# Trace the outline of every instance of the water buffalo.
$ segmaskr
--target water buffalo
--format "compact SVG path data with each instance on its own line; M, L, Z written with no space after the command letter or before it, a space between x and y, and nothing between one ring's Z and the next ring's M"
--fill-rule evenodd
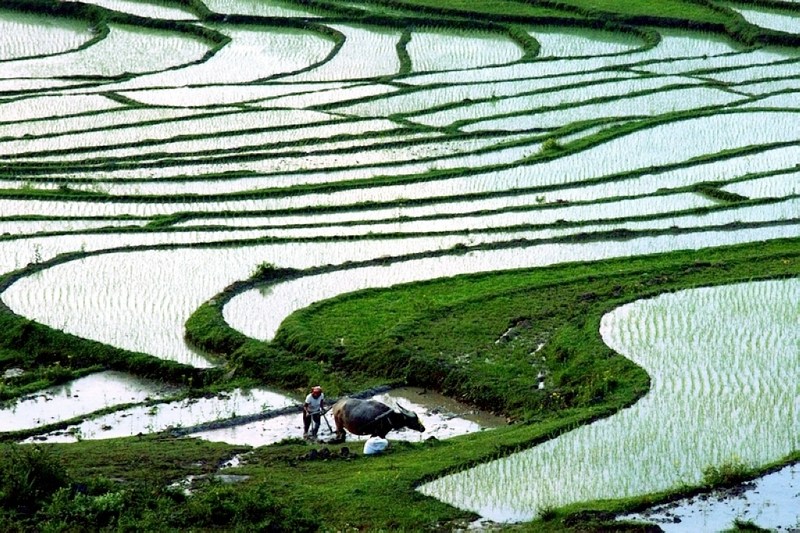
M397 430L406 427L424 433L425 428L415 413L398 405L396 410L376 400L363 400L352 398L343 398L333 405L332 410L336 428L337 439L344 440L346 430L355 435L367 435L385 438L386 434L393 430Z

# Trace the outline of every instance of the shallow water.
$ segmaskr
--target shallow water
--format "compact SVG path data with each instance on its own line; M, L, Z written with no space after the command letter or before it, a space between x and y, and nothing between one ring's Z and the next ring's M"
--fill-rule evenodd
M722 106L743 100L742 96L716 89L699 87L699 88L668 90L640 96L625 96L613 101L600 103L595 102L577 103L566 109L525 111L524 115L520 115L497 119L487 119L473 122L462 128L465 131L475 131L496 130L511 131L528 129L533 125L540 128L557 128L581 121L612 117L619 118L628 118L646 116L656 116L662 114L701 107Z
M690 533L698 531L720 531L734 528L734 521L751 522L759 527L774 531L789 531L794 532L800 530L800 492L797 487L800 483L800 464L795 463L756 479L732 490L720 490L665 504L656 506L643 512L619 516L619 520L628 520L653 524L659 527L666 533Z
M38 137L55 136L67 134L81 135L96 130L105 129L108 136L108 128L113 128L124 136L126 127L141 127L147 129L144 123L179 121L197 114L196 110L157 108L136 108L124 107L104 96L92 94L72 94L55 96L42 96L4 104L0 109L8 109L10 117L12 112L27 119L22 121L0 123L0 136L7 137L10 143L26 137L30 140ZM235 109L225 107L208 111L208 115L229 113ZM58 118L58 120L42 120L49 118Z
M161 70L199 60L210 50L209 44L189 35L178 33L113 24L109 24L111 30L108 36L85 50L62 55L4 63L0 63L0 78L31 77L63 77L84 75L119 76L126 72L139 73ZM136 46L142 41L148 42L148 47Z
M338 108L339 111L364 116L382 116L400 113L404 114L421 113L427 109L447 104L471 100L478 100L499 97L510 97L536 91L556 90L578 84L589 84L634 77L632 73L618 72L592 72L588 73L577 73L556 78L532 78L520 80L503 81L493 80L477 83L454 84L445 86L425 87L421 90L388 96Z
M23 153L16 156L22 159L35 159L39 161L79 161L99 157L123 159L131 157L146 159L149 153L154 160L170 156L181 157L192 157L210 152L256 151L265 152L297 151L296 147L285 147L282 143L325 143L327 139L339 136L354 136L348 143L349 147L378 142L372 138L379 134L397 129L397 124L383 120L370 120L327 123L308 127L288 128L294 124L308 122L308 117L303 113L297 113L295 118L282 121L275 120L272 112L273 120L268 117L255 117L254 127L286 127L282 130L251 133L246 131L238 132L218 120L203 120L176 125L185 131L188 127L208 136L191 140L172 140L159 130L168 128L168 124L160 128L134 129L137 134L155 139L163 138L162 142L146 148L140 146L120 148L102 146L103 139L107 138L107 132L70 138L64 137L41 140L35 148L44 148L48 150L67 150L74 147L71 143L79 143L81 137L89 137L88 145L97 145L90 155L83 152L71 154L45 155ZM222 117L229 124L238 122L243 129L249 127L245 121L249 117L235 116ZM21 145L27 150L29 143L18 142L6 148L12 150ZM121 134L120 142L136 142L143 139L126 140ZM398 140L408 138L403 135Z
M483 214L469 213L462 216L446 216L434 219L408 220L402 215L384 223L377 221L357 227L324 227L316 226L303 229L287 230L276 234L310 237L316 235L342 236L348 234L366 234L409 233L477 231L495 228L504 228L525 225L555 225L562 222L602 222L608 219L649 215L663 215L670 212L686 210L713 205L710 201L694 194L679 194L656 197L649 197L613 202L580 205L567 207L550 206L544 209L531 208L527 210ZM480 202L471 204L480 208Z
M0 137L10 136L21 137L42 132L53 133L74 119L61 119L56 126L50 121L45 122L41 121L23 124L21 122L54 117L54 108L58 109L56 116L61 116L92 112L102 112L108 110L118 111L123 109L120 104L104 96L98 95L50 96L46 95L0 103ZM88 119L93 124L99 120L94 116ZM10 142L3 142L0 147L10 146ZM4 150L3 154L12 153Z
M567 88L557 91L550 91L471 104L435 112L416 115L410 118L415 122L431 126L442 127L461 121L473 121L498 115L544 109L567 104L576 105L598 98L618 98L635 91L643 91L661 89L668 86L680 84L691 85L700 82L676 77L657 77L646 79L629 79L573 88ZM702 101L697 104L702 107Z
M215 365L215 360L187 346L184 337L184 324L197 307L234 281L248 278L262 262L302 268L349 260L367 260L379 256L451 247L460 241L454 237L406 239L399 250L396 240L376 241L367 248L360 242L297 243L244 245L235 244L218 248L185 248L120 252L92 256L61 264L15 282L1 297L4 303L17 312L57 329L118 347L203 368Z
M796 12L773 10L745 9L737 6L734 10L739 13L749 22L758 26L792 34L800 33L800 26L798 23Z
M88 30L88 23L66 18L45 16L5 10L0 10L0 61L17 60L33 56L47 55L67 52L87 43L93 36Z
M777 198L800 194L800 172L772 176L741 181L724 187L723 190L750 198Z
M481 36L416 29L407 48L415 68L479 67L464 70L394 77L400 67L396 48L403 30L361 26L341 19L332 27L347 39L338 55L329 58L336 41L308 25L306 32L262 23L246 26L221 21L212 27L233 39L210 57L213 44L183 34L112 25L112 35L79 54L0 63L3 91L32 91L14 96L0 95L0 153L58 165L48 168L22 164L6 169L1 183L19 187L56 186L137 196L159 193L180 196L180 202L35 201L17 196L0 200L2 217L28 214L86 216L127 213L148 217L182 211L252 213L253 219L236 219L222 213L208 223L274 225L262 234L302 237L333 234L338 240L121 253L72 261L24 279L1 295L14 309L51 326L108 343L199 366L216 364L183 344L184 320L201 304L231 282L246 278L262 262L302 268L523 238L544 238L623 227L633 229L695 227L698 233L570 245L529 245L345 271L274 286L269 294L247 293L224 309L232 325L258 338L269 338L287 314L320 299L363 288L475 272L635 255L798 236L797 224L718 232L709 225L797 218L797 200L691 216L672 214L684 207L714 205L715 201L685 192L653 197L655 191L740 179L750 172L785 171L797 164L799 147L778 148L662 172L650 166L685 162L723 150L800 139L800 114L759 112L692 119L658 126L541 164L521 164L539 151L542 138L554 127L574 121L672 111L798 87L796 63L778 64L793 55L778 49L740 50L734 43L707 35L668 31L657 47L643 51L636 40L590 31L528 29L542 44L542 60L488 68L487 63L513 61L521 52L512 41ZM262 406L235 395L131 409L42 438L51 441L130 435L281 407L288 398L263 396ZM0 271L45 260L62 251L257 236L247 230L231 232L74 235L0 242ZM397 176L464 167L464 176L425 183L375 186L366 181L357 190L205 202L190 195ZM335 125L321 134L314 121L351 117L405 130L390 140L427 139L424 143L377 148L363 141L353 153L322 152L358 145L345 139L305 141L348 131ZM392 113L410 114L437 127L460 119L476 127L521 128L531 139L526 146L475 151L521 138L517 133L463 139L445 130L418 131ZM270 16L315 16L278 1L208 0L212 11ZM794 173L727 184L725 189L750 197L796 195ZM228 438L267 443L299 431L299 416L236 428ZM73 45L73 36L42 26L25 35L47 34L52 38L11 46L12 54ZM468 229L475 233L420 238L355 240L348 236L368 232ZM655 448L653 463L704 448L685 438L663 443L647 438L641 449ZM272 215L269 210L404 200L403 206L361 205L347 213ZM27 222L5 218L0 227L16 234L48 229L80 231L81 221ZM182 9L126 0L95 1L151 16L184 16ZM601 199L613 201L510 214L478 212L487 209ZM704 393L718 382L715 372L686 371L683 391ZM476 428L458 418L429 420L429 431L442 437ZM157 71L127 80L61 80L47 77L72 74L111 75L129 71ZM763 441L744 450L768 449L782 434L761 429L759 419L749 429ZM50 149L127 144L64 157L40 152ZM742 96L700 86L709 78L737 84ZM308 129L267 135L244 130L295 124ZM631 93L675 83L693 87L628 98ZM775 339L741 335L742 340L766 353ZM492 231L525 222L548 223L537 231ZM602 217L637 214L658 218L601 224ZM759 105L793 106L794 95L775 95ZM533 475L509 472L512 478L546 483L549 478L536 468ZM600 467L595 477L612 489L618 477ZM632 170L642 175L599 183L593 180ZM599 131L591 122L559 143ZM761 395L759 381L739 383L733 387ZM636 479L660 477L630 467L631 491ZM144 156L161 166L134 166L128 156ZM537 110L538 121L529 120L531 109L563 103L564 110ZM492 193L477 201L453 200L467 193ZM615 97L613 101L577 106L589 97ZM106 154L116 160L74 166ZM242 134L225 139L210 138L222 130ZM566 219L582 221L580 228L559 227ZM527 112L523 120L502 117L502 113ZM429 222L400 218L429 215L439 217ZM404 84L417 85L418 91L400 94ZM205 136L199 141L178 137L188 133ZM507 169L480 168L496 164L517 165ZM229 152L211 157L208 150L222 148ZM719 407L720 418L739 417ZM358 228L329 225L360 221ZM296 230L279 227L291 223L306 225ZM253 175L207 175L253 171ZM517 197L514 188L534 188ZM294 140L284 148L268 143ZM78 28L80 40L94 36ZM738 410L750 404L735 398ZM609 452L600 448L590 460Z
M138 403L150 399L157 399L178 393L178 389L157 381L146 379L115 371L106 371L83 377L65 384L43 390L34 394L30 394L12 402L12 405L0 409L0 432L15 431L29 429L70 419L123 403Z
M266 32L263 27L236 27L219 28L222 33L231 37L232 41L203 62L185 66L179 69L151 74L111 85L106 89L122 91L144 88L176 87L228 83L246 83L303 69L322 61L327 57L334 45L331 39L315 32L305 32L288 28L272 27Z
M413 70L419 72L439 70L477 68L485 66L512 63L522 58L523 50L514 42L504 35L487 33L481 34L476 32L432 31L423 30L414 32L406 48L411 60Z
M333 82L329 84L316 83L310 84L266 84L252 85L241 83L218 84L194 87L185 87L142 89L124 92L120 93L133 100L147 105L181 107L188 108L200 106L216 106L238 104L270 99L296 93L313 93L345 87L351 85L337 82Z
M659 60L669 65L674 58L697 58L731 53L736 51L735 44L717 36L707 34L703 36L670 30L661 30L662 39L658 46L652 49L634 53L599 57L558 59L551 61L543 61L505 66L417 75L404 80L412 84L451 83L467 83L553 76L561 76L575 73L597 71L610 67L631 66L639 64L658 64ZM751 61L744 57L741 64Z
M286 77L284 81L293 82L306 82L311 81L322 82L346 79L359 79L393 75L398 73L400 64L396 51L396 46L402 33L398 30L373 26L363 26L339 24L333 24L328 26L343 34L346 39L344 44L335 57L311 70ZM363 61L365 50L369 50L371 61Z
M430 141L402 147L365 147L358 155L346 154L316 154L311 151L303 155L283 154L249 162L214 162L195 164L188 160L180 165L138 168L110 171L102 174L97 186L111 194L163 194L168 195L228 193L246 190L320 183L333 183L345 180L367 179L385 175L400 176L423 173L434 168L445 169L464 167L475 167L514 162L534 152L535 146L500 148L487 152L486 149L504 141L520 140L515 136L510 137L503 134L488 139L446 140L439 136L431 137ZM307 205L319 205L324 195L310 194L294 198L264 199L267 208L275 208ZM68 179L98 179L97 173L65 169L62 173L50 172L44 177L51 180ZM329 202L341 203L359 193L329 195ZM237 178L223 174L250 170L254 176ZM179 180L184 176L195 178L190 181ZM93 186L76 184L76 188L88 188ZM134 183L125 183L125 180L138 180ZM207 179L201 179L207 174L213 174ZM470 153L479 149L484 153Z
M750 66L746 63L742 64L741 68L733 70L723 70L722 72L709 74L707 77L726 83L739 83L758 82L765 78L770 79L788 78L796 76L798 67L796 62L789 63L770 64ZM767 89L768 93L774 90L769 84L763 85L764 84L757 85L754 83L750 87L760 86ZM779 57L776 61L780 61Z
M9 158L65 161L129 155L143 155L150 151L163 152L175 152L219 148L220 141L214 141L215 136L227 137L228 142L245 144L257 140L263 143L274 142L280 134L286 135L286 131L253 133L253 130L271 128L287 128L291 126L305 126L292 132L291 140L306 137L320 137L340 133L369 131L369 126L376 128L382 123L378 121L363 121L361 127L353 123L330 124L333 117L323 113L301 110L259 110L243 112L232 108L223 108L195 118L193 114L183 110L155 111L149 110L109 112L102 115L64 120L64 124L73 124L74 130L55 135L52 126L44 126L49 136L31 139L18 132L19 139L0 143L0 154ZM83 105L101 110L103 101L109 102L108 108L117 105L110 100L87 96L69 96L58 102L62 106L82 103L82 98L91 99ZM46 151L77 150L74 154L47 155ZM203 139L191 141L185 139L187 131L194 135L205 135ZM115 146L153 142L153 146L141 146L121 148ZM52 108L53 101L39 103L45 109ZM305 125L317 122L324 123L314 128ZM115 126L112 133L102 127L108 125ZM24 108L29 109L39 102L33 101ZM147 124L140 123L154 120L159 122ZM94 131L81 131L88 126ZM91 147L95 148L89 154L85 151ZM393 125L383 123L386 128Z
M721 75L725 76L725 71L729 69L746 69L754 65L772 65L772 63L783 61L793 56L791 53L778 49L773 50L765 49L754 51L720 55L713 57L691 57L683 59L645 64L636 68L644 71L664 75L670 75L684 73L692 73L696 71L704 72L704 76L716 79ZM705 73L706 71L720 69L722 73ZM778 68L777 64L771 68Z
M77 233L73 235L35 236L19 240L0 241L0 274L21 268L31 263L40 263L50 260L62 253L82 251L91 252L114 248L173 244L204 243L235 239L251 239L265 236L266 232L262 230L231 230L233 231L183 232L169 232L171 231L131 233L99 233L95 234ZM69 223L49 228L64 231L68 230ZM0 221L0 230L5 225ZM108 226L113 224L105 223L100 226Z
M194 398L172 402L136 406L86 420L79 424L57 431L27 439L23 442L39 442L64 443L75 442L81 439L93 440L132 436L142 433L153 433L175 428L195 426L202 423L296 405L297 402L281 394L261 389L243 390L236 390L210 397Z
M250 15L272 17L313 17L317 15L310 11L298 9L294 3L271 0L203 0L203 3L212 11L219 13Z
M84 0L84 3L95 5L118 12L127 13L147 18L188 21L197 20L197 18L190 10L177 7L171 7L154 3L128 0Z
M32 220L28 221L14 220L0 220L0 236L12 235L17 236L32 235L43 232L77 232L86 230L110 227L142 227L147 221L137 220L109 220L69 219L62 220ZM4 253L0 259L0 272L4 272L3 268L10 263Z
M371 397L390 406L399 401L402 406L417 413L426 430L422 433L406 429L390 432L387 436L388 440L420 441L432 438L445 439L503 425L506 420L486 413L482 413L432 391L412 388L401 388ZM211 441L218 441L239 445L261 446L275 443L288 438L303 438L303 423L299 410L297 414L285 415L229 428L198 432L189 435ZM326 420L321 420L318 436L319 440L324 441L334 438L335 424L332 414L326 414ZM346 442L364 442L369 436L359 436L346 433Z
M635 37L625 34L608 31L601 31L578 28L553 28L543 27L527 32L539 42L540 46L539 58L553 57L592 56L618 54L635 51L644 44Z

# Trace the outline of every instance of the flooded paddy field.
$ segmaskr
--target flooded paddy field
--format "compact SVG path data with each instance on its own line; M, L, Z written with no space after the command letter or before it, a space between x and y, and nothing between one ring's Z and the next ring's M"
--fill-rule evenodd
M4 431L15 431L33 428L89 414L94 411L120 404L139 403L147 399L155 400L176 393L177 389L166 384L116 372L109 371L89 375L61 386L50 388L18 399L0 411ZM7 371L4 380L15 376Z
M445 439L478 431L487 430L505 425L506 419L478 411L471 407L431 391L406 387L396 389L370 397L389 405L399 404L418 413L426 431L421 433L407 429L396 431L386 437L391 441L401 440L415 442L430 439ZM190 436L208 440L258 446L273 444L285 439L303 437L303 426L299 410L295 413L278 416L259 421L226 428L189 433ZM318 439L323 442L334 439L336 427L332 415L328 414L321 423ZM348 433L345 442L364 443L369 436L352 435Z
M78 424L69 426L65 429L31 437L25 440L29 443L56 442L67 443L85 439L96 440L139 435L143 433L153 433L195 426L217 420L295 406L297 402L282 395L271 391L255 389L247 390L236 390L206 397L159 403L149 402L145 405L140 405L117 410L112 413L90 418Z
M572 431L531 450L423 485L420 490L500 522L527 520L547 506L554 507L588 499L611 499L661 491L681 483L698 484L705 465L739 461L749 464L766 464L786 456L800 445L796 431L797 365L791 364L798 341L797 280L726 286L675 293L621 307L604 317L600 329L606 343L644 367L652 378L651 391L635 405L610 418ZM576 460L582 468L573 470L563 466ZM715 318L724 313L727 319L724 323ZM538 483L528 483L526 478L535 476ZM734 331L758 333L733 335Z
M244 285L219 308L227 329L268 346L288 316L322 302L360 291L466 275L692 251L700 263L709 249L786 240L795 251L800 233L800 115L797 96L800 47L788 45L800 21L798 9L727 6L770 38L743 40L686 29L587 24L547 24L523 18L514 23L440 22L370 3L220 0L187 3L95 0L83 11L64 8L48 16L0 6L0 311L8 320L45 325L54 333L183 368L236 375L230 353L212 353L187 341L187 320L231 286ZM650 392L625 410L517 453L442 477L427 475L418 492L495 522L529 521L562 506L638 497L703 484L703 469L737 460L756 470L798 452L798 270L782 278L684 290L626 303L604 317L598 332L609 347L644 369L651 378ZM25 443L74 443L198 428L187 436L239 446L266 447L301 437L298 388L237 388L193 398L186 385L107 370L10 399L0 410L0 433L45 429ZM625 517L683 531L724 528L737 518L775 529L797 527L796 514L766 511L796 505L776 498L799 489L796 467L788 466L714 502L697 498ZM428 432L393 431L388 439L423 445L431 437L456 443L507 425L505 417L490 415L429 390L407 387L378 398L407 405L420 415ZM0 392L41 363L7 356L0 345ZM263 268L295 272L265 284L250 278ZM239 417L244 421L221 429L202 425ZM754 493L774 495L756 504Z
M0 19L0 51L0 60L18 60L29 57L42 56L72 51L92 40L92 36L88 31L88 25L79 21L65 19L53 21L43 16L31 14L15 14L5 13Z

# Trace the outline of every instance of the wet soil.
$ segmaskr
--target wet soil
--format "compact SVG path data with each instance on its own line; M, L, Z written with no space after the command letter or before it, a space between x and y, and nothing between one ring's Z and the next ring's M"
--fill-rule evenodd
M734 528L737 523L751 523L759 527L773 531L800 532L800 467L800 463L795 463L751 481L729 488L719 489L680 500L656 506L643 512L619 517L620 520L630 520L658 525L665 533L677 533L703 531L720 531Z

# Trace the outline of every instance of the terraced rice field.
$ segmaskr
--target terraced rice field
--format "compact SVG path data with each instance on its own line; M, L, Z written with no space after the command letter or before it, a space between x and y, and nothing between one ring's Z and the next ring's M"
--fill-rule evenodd
M299 3L244 0L205 0L208 12L169 2L89 0L96 16L39 15L0 7L0 273L5 274L0 300L13 313L85 339L198 368L214 367L220 361L184 342L186 318L230 284L247 279L262 263L308 272L265 293L255 288L234 297L224 310L227 323L249 336L269 341L286 316L317 301L360 289L466 274L800 237L800 47L746 46L724 37L676 29L659 29L657 43L638 33L528 23L523 37L492 27L466 29L407 17L402 24L365 24L356 14L367 6L321 4L311 11ZM534 449L535 454L570 454L576 447L591 453L597 486L530 496L502 480L543 466L528 456L464 474L477 477L475 494L454 494L446 479L424 487L423 492L497 520L528 520L547 507L600 498L618 498L668 489L679 481L696 481L702 466L730 459L714 442L702 448L676 428L657 424L664 411L649 403L666 400L656 394L640 411L609 419L609 434L624 434L633 418L650 420L662 433L652 444L654 454L697 454L663 476L644 471L632 477L652 483L606 484L608 473L625 470L624 453L604 455L590 451L606 437L594 425ZM749 406L752 424L766 423L762 433L787 437L773 447L738 448L745 460L764 465L800 448L798 411L797 286L783 282L751 298L773 302L788 294L780 315L749 329L751 345L785 350L780 380L769 387L777 396L771 404ZM667 370L649 368L642 342L624 343L618 338L641 333L612 330L608 344L658 376L679 375L686 380L660 385L673 392L699 387L710 396L729 386L723 367L713 376L687 375L686 359ZM790 33L800 31L800 5L786 5L780 12L740 9L752 24ZM668 323L688 314L680 304L658 310ZM1 413L5 431L19 428L21 414ZM97 405L69 405L70 416L91 415ZM191 423L228 416L234 409L213 409ZM133 390L133 399L110 399L105 409L142 402ZM663 323L648 318L638 327L660 332ZM257 397L254 404L286 405L282 399ZM736 418L723 403L721 420L735 426ZM582 476L564 460L558 475ZM705 351L727 350L714 336ZM513 490L498 494L496 482ZM367 264L382 257L387 266ZM170 421L150 426L158 432Z

